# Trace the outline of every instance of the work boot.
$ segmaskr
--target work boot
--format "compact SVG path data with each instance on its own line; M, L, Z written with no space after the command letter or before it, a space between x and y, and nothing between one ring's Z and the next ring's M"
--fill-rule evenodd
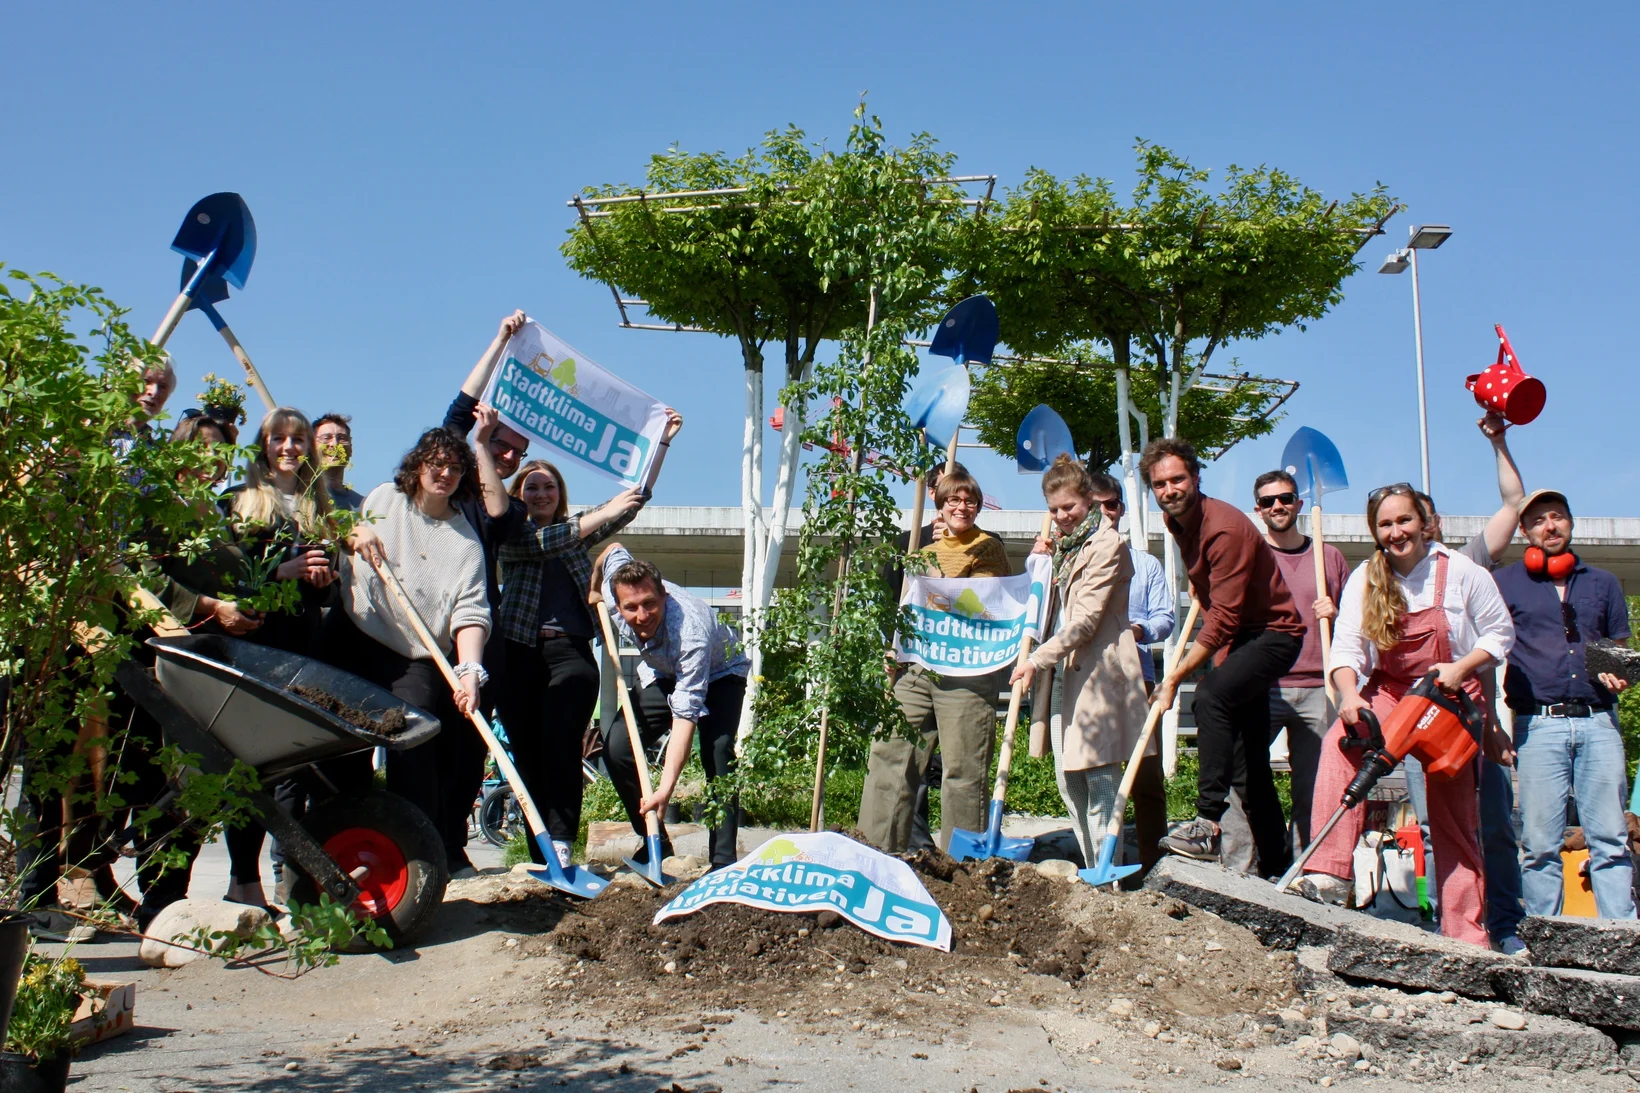
M1294 886L1295 891L1305 898L1313 902L1341 907L1349 907L1353 901L1354 886L1351 881L1324 873L1305 874Z
M1163 852L1197 860L1214 861L1219 860L1220 844L1220 828L1214 821L1198 817L1161 839L1157 844Z
M46 908L25 914L30 936L40 940L68 943L86 943L95 940L97 936L96 929L82 920L69 915L58 909Z

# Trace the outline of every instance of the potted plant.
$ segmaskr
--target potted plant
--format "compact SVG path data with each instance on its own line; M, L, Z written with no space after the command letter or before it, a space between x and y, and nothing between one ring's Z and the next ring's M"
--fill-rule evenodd
M31 953L27 958L8 1025L4 1052L0 1054L0 1089L8 1093L60 1093L65 1089L75 1042L70 1030L84 989L85 972L79 962L69 954L47 957Z
M213 373L207 373L203 378L207 390L194 396L207 416L222 423L236 427L246 421L244 390L237 385L218 377Z

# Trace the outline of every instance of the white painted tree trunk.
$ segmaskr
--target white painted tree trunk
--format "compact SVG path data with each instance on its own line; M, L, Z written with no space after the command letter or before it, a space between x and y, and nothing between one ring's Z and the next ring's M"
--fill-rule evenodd
M760 510L761 498L755 491L761 477L756 468L761 441L760 419L761 415L760 371L748 369L744 371L745 391L745 417L743 431L742 461L743 555L741 578L741 590L743 609L749 592L755 584L761 523Z

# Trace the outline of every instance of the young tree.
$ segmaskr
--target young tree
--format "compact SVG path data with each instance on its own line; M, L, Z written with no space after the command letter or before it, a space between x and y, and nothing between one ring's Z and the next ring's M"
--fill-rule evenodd
M590 188L576 200L583 214L562 249L573 270L645 301L652 315L667 322L733 338L742 353L745 404L742 458L743 555L742 596L749 623L770 603L795 485L814 363L821 343L865 326L871 267L860 256L885 216L897 215L918 223L931 215L945 225L955 215L926 182L944 176L953 160L921 133L904 149L884 150L874 118L872 144L852 138L840 155L809 145L798 128L769 132L760 147L734 160L721 153L690 154L674 148L651 159L643 188L621 185ZM765 345L779 345L784 372L781 450L772 501L765 509L762 477ZM838 185L852 157L891 159L904 174L887 184L896 197L885 206L839 197ZM949 255L945 237L898 256L919 285L920 298L894 301L907 314L920 312L937 288ZM751 707L762 658L762 644L753 637Z

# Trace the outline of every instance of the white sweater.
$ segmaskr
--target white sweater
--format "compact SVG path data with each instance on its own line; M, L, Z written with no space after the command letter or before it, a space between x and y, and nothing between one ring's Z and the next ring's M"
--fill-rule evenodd
M446 654L453 650L455 631L471 626L481 628L488 637L491 621L483 569L483 548L478 534L458 512L443 520L430 518L390 482L372 489L361 510L382 542L389 563L421 617ZM363 633L413 660L430 658L398 604L369 563L345 552L342 559L343 603L350 618Z

